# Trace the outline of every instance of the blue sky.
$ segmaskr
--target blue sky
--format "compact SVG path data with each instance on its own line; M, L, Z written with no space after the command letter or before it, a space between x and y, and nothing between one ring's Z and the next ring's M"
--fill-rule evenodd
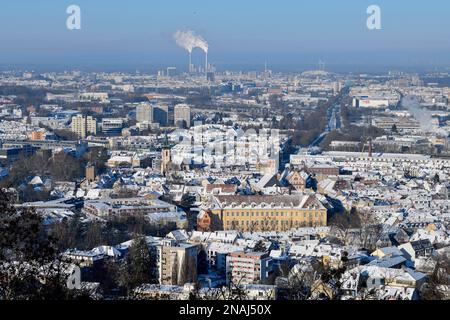
M322 58L329 66L347 65L374 66L388 65L421 66L450 65L450 2L439 0L420 1L416 0L312 0L308 1L290 0L129 0L125 1L117 0L4 0L0 5L0 65L5 66L25 65L110 66L128 66L137 68L168 65L185 66L186 53L173 42L172 35L177 29L191 29L204 37L210 43L210 61L216 63L218 67L249 66L262 66L266 59L274 68L281 67L312 65ZM81 7L82 30L70 31L66 27L66 7L74 3ZM381 6L382 30L371 31L366 28L367 8L371 3ZM201 52L194 52L194 59L201 59Z

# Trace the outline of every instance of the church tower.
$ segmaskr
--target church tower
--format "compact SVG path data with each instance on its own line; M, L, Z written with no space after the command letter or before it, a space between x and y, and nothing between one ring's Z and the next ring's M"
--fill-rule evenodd
M161 154L161 174L164 175L165 175L168 170L168 166L171 161L171 155L170 146L168 141L167 134L166 135L165 140L162 147Z

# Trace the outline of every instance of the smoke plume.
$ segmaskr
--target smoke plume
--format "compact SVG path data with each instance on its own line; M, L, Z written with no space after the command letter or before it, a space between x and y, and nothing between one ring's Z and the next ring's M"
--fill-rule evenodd
M192 53L193 48L198 48L202 49L205 53L208 53L208 44L206 40L201 37L201 36L190 30L184 31L179 30L175 32L173 36L175 40L178 45L186 50L190 53Z
M402 106L407 108L409 112L418 122L421 128L424 132L429 132L431 129L431 120L432 120L430 112L426 109L421 108L421 107L417 98L412 96L406 96L402 98L401 104Z
M427 108L422 108L417 97L413 96L406 96L402 98L401 106L407 108L409 112L418 122L422 130L426 133L434 133L440 135L446 136L449 134L444 130L434 125L432 121L432 114Z

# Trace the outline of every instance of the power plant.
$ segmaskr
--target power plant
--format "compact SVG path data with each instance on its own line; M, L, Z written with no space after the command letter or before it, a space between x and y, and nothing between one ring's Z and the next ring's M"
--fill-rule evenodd
M178 45L188 51L189 59L189 63L188 70L191 74L195 69L192 63L192 52L194 48L200 48L205 54L205 73L207 73L209 69L208 60L208 51L209 47L207 41L202 37L194 32L190 30L185 31L179 30L174 33L173 37Z

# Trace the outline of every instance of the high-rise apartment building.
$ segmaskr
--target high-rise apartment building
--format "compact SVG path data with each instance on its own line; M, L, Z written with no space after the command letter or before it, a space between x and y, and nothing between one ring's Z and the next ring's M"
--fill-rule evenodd
M90 134L95 135L97 134L97 123L96 119L91 116L76 115L72 117L71 130L73 132L77 134L79 138L84 139Z
M179 104L174 107L174 124L177 126L185 128L189 128L190 127L191 117L191 110L189 106L185 104Z
M142 103L136 107L136 118L137 122L142 123L153 123L153 107L151 104L147 103Z
M182 243L178 243L172 239L164 239L158 248L159 260L158 270L159 272L159 280L160 284L169 285L183 285L187 283L195 283L197 280L197 259L198 249L197 245Z
M167 126L167 125L169 121L169 106L167 105L156 105L153 109L153 113L154 121L158 123L162 126Z

